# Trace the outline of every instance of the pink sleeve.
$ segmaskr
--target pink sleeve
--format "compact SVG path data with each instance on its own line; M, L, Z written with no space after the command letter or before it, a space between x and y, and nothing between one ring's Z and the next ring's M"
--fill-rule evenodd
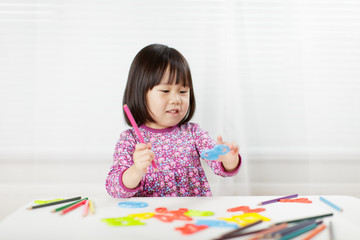
M214 147L216 143L216 141L212 139L209 135L207 131L201 129L198 124L191 124L192 128L192 131L195 138L196 147L197 147L199 154L204 151L210 149ZM219 162L215 160L208 160L204 159L205 162L211 167L215 174L216 174L223 177L229 177L233 176L237 174L240 168L241 164L241 157L239 153L239 163L236 169L231 172L227 172L224 168L221 162Z
M115 198L129 198L133 196L138 192L141 187L142 183L135 189L129 189L125 187L122 181L122 176L125 171L133 164L132 156L134 151L136 142L131 133L129 129L121 134L120 138L117 143L115 149L113 156L113 164L108 174L106 181L106 189L109 195Z
M233 171L229 172L226 171L223 166L221 162L208 160L205 160L209 166L213 169L214 173L220 176L227 177L235 176L239 172L241 164L241 157L239 153L239 161L238 165Z

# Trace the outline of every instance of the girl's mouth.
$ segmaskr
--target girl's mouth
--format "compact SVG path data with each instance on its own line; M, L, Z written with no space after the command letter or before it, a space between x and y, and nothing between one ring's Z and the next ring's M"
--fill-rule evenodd
M168 113L174 114L179 113L179 110L177 109L174 109L166 111Z

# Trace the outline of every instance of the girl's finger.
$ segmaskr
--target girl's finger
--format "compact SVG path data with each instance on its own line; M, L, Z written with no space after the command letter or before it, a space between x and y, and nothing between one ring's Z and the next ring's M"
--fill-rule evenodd
M235 145L233 151L234 153L238 153L239 151L239 146L237 145Z
M238 147L236 143L231 143L231 146L233 150L236 150Z
M136 150L141 150L148 149L148 146L146 144L140 143L138 144L136 144L135 149Z
M217 144L223 144L223 141L222 136L218 136L217 139Z

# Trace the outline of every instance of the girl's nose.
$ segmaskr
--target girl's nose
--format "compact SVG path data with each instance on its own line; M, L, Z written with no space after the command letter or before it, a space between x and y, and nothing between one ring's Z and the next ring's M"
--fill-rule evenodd
M170 101L171 104L177 104L181 103L181 100L179 94L175 93L173 94L172 95Z

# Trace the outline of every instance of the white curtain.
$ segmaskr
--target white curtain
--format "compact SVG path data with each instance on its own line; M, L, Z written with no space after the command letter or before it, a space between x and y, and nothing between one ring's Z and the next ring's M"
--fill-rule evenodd
M222 134L225 140L239 143L244 164L238 177L223 180L208 173L215 193L220 195L241 194L279 194L291 191L310 193L334 193L359 194L360 178L360 54L360 2L355 0L268 0L264 1L244 0L181 0L177 1L91 0L0 0L0 164L27 164L32 166L53 163L82 165L86 163L110 165L114 146L120 132L126 129L121 112L122 95L131 61L141 48L152 43L162 43L178 49L187 58L192 71L197 101L197 110L194 119L215 138ZM3 170L3 179L12 177Z

